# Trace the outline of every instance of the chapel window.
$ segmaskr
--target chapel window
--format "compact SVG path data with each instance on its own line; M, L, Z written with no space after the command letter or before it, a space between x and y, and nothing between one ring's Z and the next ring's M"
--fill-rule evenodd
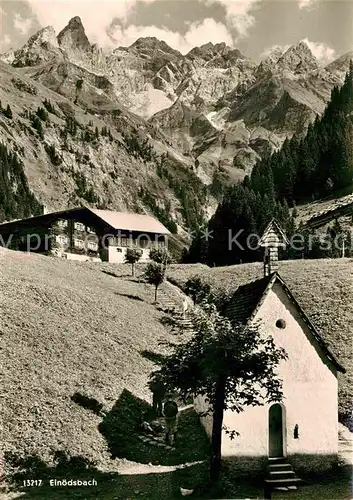
M276 322L276 327L280 329L285 329L286 327L286 323L284 319L278 319Z

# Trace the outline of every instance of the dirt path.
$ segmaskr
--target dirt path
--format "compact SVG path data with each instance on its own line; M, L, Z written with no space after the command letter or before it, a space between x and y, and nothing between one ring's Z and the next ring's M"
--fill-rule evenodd
M164 466L148 464L132 463L134 462L126 463L125 465L121 465L117 468L117 472L122 475L130 475L153 474L159 474L173 472L179 469L183 469L197 465L202 463L202 461L197 461L178 465L174 466Z
M194 306L192 299L187 295L177 286L172 283L167 279L165 282L165 284L170 288L168 289L173 290L173 292L179 296L181 302L185 300L190 308Z

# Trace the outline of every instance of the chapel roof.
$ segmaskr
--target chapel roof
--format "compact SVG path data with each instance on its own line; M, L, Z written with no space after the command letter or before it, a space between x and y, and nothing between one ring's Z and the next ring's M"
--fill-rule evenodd
M272 278L271 276L267 276L267 277L253 281L239 287L232 297L227 309L227 315L234 321L242 323L247 323L255 311L262 297L263 297Z
M317 328L308 317L289 288L278 273L273 273L272 275L259 279L238 287L230 300L225 314L233 321L245 324L252 320L275 283L279 283L282 287L290 300L298 311L302 319L313 336L316 341L318 347L328 359L336 368L339 372L346 373L345 369L331 352Z

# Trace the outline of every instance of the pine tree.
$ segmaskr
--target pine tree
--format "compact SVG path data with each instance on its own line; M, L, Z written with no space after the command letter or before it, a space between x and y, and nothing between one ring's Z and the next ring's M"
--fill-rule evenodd
M38 215L42 213L42 206L38 201L30 190L24 170L22 160L18 157L16 153L10 151L4 144L0 143L0 221L29 217L32 215Z
M40 107L38 107L36 113L36 114L43 122L47 121L49 117L47 112L44 108Z
M7 118L12 119L13 116L11 108L9 104L8 104L6 108L3 112L4 114Z

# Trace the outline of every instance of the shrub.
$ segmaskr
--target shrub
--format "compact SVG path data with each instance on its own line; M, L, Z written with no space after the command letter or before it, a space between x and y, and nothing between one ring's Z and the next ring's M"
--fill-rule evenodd
M83 79L78 79L76 82L76 88L77 90L81 90L83 85Z
M132 155L136 158L140 157L143 161L151 161L155 155L152 145L149 144L148 138L146 138L142 141L139 137L135 128L131 134L122 132L122 136L124 141L127 152Z
M31 85L27 83L19 78L12 78L11 82L12 82L15 87L22 91L24 91L30 94L35 95L37 94L37 89Z
M170 201L166 201L166 206L162 207L157 204L155 195L149 191L141 187L138 193L144 204L147 205L157 219L164 224L167 229L173 234L177 234L178 230L177 225L175 221L171 219L170 213L171 209Z
M66 121L65 130L70 134L73 136L75 136L79 125L75 118L71 116L66 116Z
M113 110L112 114L113 118L118 118L121 114L122 113L120 109L117 109Z
M155 302L157 302L157 294L159 286L162 284L165 278L165 267L162 265L155 262L150 262L147 266L144 276L147 282L155 286Z
M201 276L195 275L186 281L184 291L185 289L186 294L190 296L195 304L199 303L209 297L211 293L211 285L204 280Z
M166 248L152 248L150 251L150 259L157 263L162 264L169 264L172 262L172 258L170 254Z
M136 275L135 274L135 263L137 263L140 259L142 255L142 251L140 249L128 248L126 252L125 259L125 263L128 263L132 265L132 276Z
M44 131L41 120L35 115L31 113L30 118L32 127L36 130L40 138L44 139Z
M38 107L36 113L37 116L44 122L48 120L48 114L46 110L42 107Z
M73 177L76 183L76 187L75 191L76 195L84 199L90 203L96 203L100 202L99 196L95 192L92 186L88 188L87 181L86 177L85 177L84 173L80 172L74 172Z
M94 137L90 130L86 128L83 132L82 130L82 141L85 142L91 142L94 138Z
M44 99L43 104L46 109L49 113L56 114L54 105L48 100L46 99Z

